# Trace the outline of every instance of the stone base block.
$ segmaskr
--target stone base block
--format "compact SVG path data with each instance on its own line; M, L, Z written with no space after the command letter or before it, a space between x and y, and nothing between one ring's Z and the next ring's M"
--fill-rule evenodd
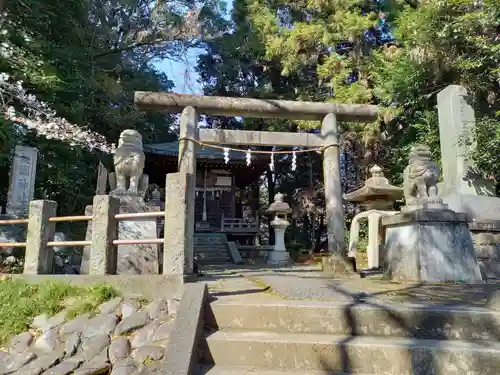
M469 226L476 251L476 255L478 259L486 264L489 263L500 263L500 220L496 220L494 221L476 221L469 223ZM500 271L495 277L497 279L500 275ZM495 268L499 268L496 265Z
M434 197L430 198L426 198L418 203L412 205L408 205L401 207L401 213L410 212L416 210L449 210L448 204L444 204L442 199L438 197Z
M389 279L397 281L424 282L455 282L460 281L470 283L482 282L481 274L468 225L468 215L447 210L417 210L401 214L382 218L382 224L385 229L385 245L386 253L385 262L386 274Z
M500 220L500 198L489 196L473 195L451 193L443 196L443 202L448 205L450 209L456 212L466 213L475 221L491 221Z
M118 251L117 274L131 275L146 274L159 274L159 264L160 260L159 245L155 244L138 244L136 245L118 245ZM118 227L118 240L130 240L158 238L157 218L136 218L129 220L120 220ZM128 201L121 197L121 202L120 213L131 213L152 212L159 211L159 207L148 206L143 203L142 199L138 200L131 198ZM88 267L90 256L90 246L86 246L83 251L81 270L81 274L88 274ZM90 224L87 229L86 239L91 240L92 229ZM92 206L86 207L85 215L92 215Z
M287 264L291 262L291 260L289 254L286 250L274 250L270 252L267 260L266 263L270 265L278 265Z

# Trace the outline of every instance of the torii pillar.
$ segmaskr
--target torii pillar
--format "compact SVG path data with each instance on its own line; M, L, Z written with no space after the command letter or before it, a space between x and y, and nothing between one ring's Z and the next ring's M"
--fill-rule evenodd
M347 253L344 241L344 218L340 171L339 131L336 121L357 121L366 122L375 120L378 115L378 108L372 105L346 104L323 102L303 102L279 100L265 100L245 98L218 97L148 92L135 92L134 99L136 107L141 110L150 109L172 112L182 112L179 163L179 171L195 177L196 171L196 140L209 144L274 146L281 147L295 146L300 147L325 147L323 164L325 193L325 199L329 257L327 266L332 272L344 272L350 269L345 261ZM262 118L276 118L298 120L311 120L322 121L321 134L230 130L206 129L197 129L198 116L200 113L218 116L236 116ZM188 189L187 201L189 206L186 210L189 230L194 231L194 185ZM187 238L185 244L186 252L186 274L192 270L192 232L186 233Z

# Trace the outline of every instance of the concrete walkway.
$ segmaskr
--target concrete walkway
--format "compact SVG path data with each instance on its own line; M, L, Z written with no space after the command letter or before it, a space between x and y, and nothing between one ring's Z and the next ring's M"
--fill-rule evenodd
M207 282L212 296L219 298L223 297L238 298L277 298L293 300L319 300L345 302L365 300L372 300L387 303L407 303L423 305L430 305L467 306L486 307L489 298L493 292L500 289L500 282L492 281L486 284L469 285L465 284L435 284L431 285L395 283L383 280L381 276L376 276L362 279L359 275L342 275L333 279L329 277L325 277L318 266L299 265L283 268L274 268L251 266L246 267L229 265L225 266L208 268L204 270L205 276L198 279Z

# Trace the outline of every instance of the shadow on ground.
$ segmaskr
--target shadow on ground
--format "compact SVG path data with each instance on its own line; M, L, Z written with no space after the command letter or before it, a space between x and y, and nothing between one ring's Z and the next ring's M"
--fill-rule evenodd
M359 306L372 306L383 310L389 320L405 331L407 337L414 339L414 346L410 345L408 349L408 356L412 359L408 374L417 375L478 374L485 375L494 375L500 373L500 358L493 359L481 356L473 356L472 361L467 362L458 357L455 359L456 369L444 368L437 361L436 354L439 350L440 342L435 340L447 341L451 339L446 334L447 319L438 316L428 315L417 321L406 318L389 305L376 302L377 297L383 296L389 292L368 293L352 293L337 285L328 286L335 292L352 299L352 303L348 304L344 310L344 317L350 329L348 337L340 344L341 366L338 370L345 374L353 374L354 365L349 354L349 345L356 337L361 335L354 311ZM498 285L485 284L475 285L432 285L418 284L396 291L400 295L408 297L415 303L420 303L420 308L433 307L447 307L461 305L458 301L454 301L460 293L465 298L471 297L482 300L490 298L492 293L498 289ZM492 314L483 327L490 333L491 341L477 341L473 342L487 348L492 342L496 343L500 342L500 326ZM432 339L438 351L421 347L416 339L428 339L428 329L432 330ZM444 304L421 304L427 300L436 298L436 293ZM328 358L322 358L322 363L329 363ZM323 370L327 373L332 370L325 366ZM479 373L477 369L485 369Z

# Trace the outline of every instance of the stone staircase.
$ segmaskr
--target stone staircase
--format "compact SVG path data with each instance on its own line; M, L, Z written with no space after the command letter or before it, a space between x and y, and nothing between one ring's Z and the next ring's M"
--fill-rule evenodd
M228 248L226 235L217 233L196 233L194 236L194 251L198 258L198 265L211 265L232 263Z
M442 375L446 374L495 375L500 373L500 314L481 308L456 308L440 306L426 307L415 305L392 304L384 305L372 302L334 303L335 302L264 299L257 302L251 298L232 300L226 298L212 302L207 310L205 321L205 333L200 345L200 364L196 375L248 375L252 374L275 375L366 374L375 375Z

